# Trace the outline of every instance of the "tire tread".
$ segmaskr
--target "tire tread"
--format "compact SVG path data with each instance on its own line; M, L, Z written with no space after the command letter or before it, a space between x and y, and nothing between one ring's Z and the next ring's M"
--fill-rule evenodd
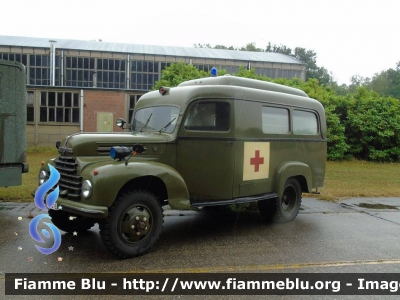
M160 209L162 221L160 232L152 245L146 249L143 249L143 246L138 246L135 253L128 254L121 250L113 243L112 239L112 235L118 234L116 232L112 232L111 227L112 227L111 220L117 209L120 205L134 194L139 195L146 195L150 197L155 199L154 195L148 191L139 189L135 189L124 193L118 197L111 207L110 207L107 219L99 224L100 231L100 235L103 243L110 252L119 257L123 259L131 258L140 256L146 254L151 251L151 250L158 240L160 235L162 231L162 225L164 222L164 214L161 205L157 205Z

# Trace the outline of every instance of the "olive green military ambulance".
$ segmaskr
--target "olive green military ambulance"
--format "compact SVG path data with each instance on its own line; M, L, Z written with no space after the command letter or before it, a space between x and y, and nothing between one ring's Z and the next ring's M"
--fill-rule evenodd
M94 223L99 223L101 237L107 249L119 257L126 258L141 255L150 250L161 233L163 221L163 206L168 204L172 209L185 210L203 207L244 203L257 201L260 213L267 220L292 221L299 212L302 192L312 193L323 186L326 160L327 136L325 113L321 104L297 89L262 81L231 76L220 76L187 81L174 88L165 87L142 96L136 105L130 131L118 133L83 133L71 135L57 145L60 156L48 162L60 172L58 209L48 210L53 222L59 229L68 232L88 230ZM49 166L45 164L39 174L39 182L43 183L49 175ZM122 128L125 122L119 118L118 123ZM77 217L71 221L70 216Z

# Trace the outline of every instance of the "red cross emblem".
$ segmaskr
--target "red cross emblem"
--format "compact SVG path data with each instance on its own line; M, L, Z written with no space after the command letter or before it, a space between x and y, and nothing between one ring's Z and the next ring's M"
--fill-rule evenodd
M251 158L250 161L250 165L254 165L254 172L259 172L259 168L261 164L264 164L264 158L262 157L260 157L260 150L256 150L255 153L255 157Z

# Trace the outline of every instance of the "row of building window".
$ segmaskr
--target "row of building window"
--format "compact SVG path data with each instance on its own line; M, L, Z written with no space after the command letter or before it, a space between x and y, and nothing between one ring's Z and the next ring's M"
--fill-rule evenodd
M110 59L66 56L64 70L61 69L61 57L56 55L55 62L55 86L92 87L143 90L151 90L154 85L160 78L161 71L165 68L171 63L130 60L129 72L127 71L128 61L121 59ZM0 53L0 59L22 62L27 68L27 83L31 85L50 85L50 59L49 55L32 54L20 54ZM302 78L302 71L298 70L293 70L255 67L256 74L266 76L272 78L291 78L295 77ZM208 72L214 67L226 70L228 74L234 74L238 72L238 66L218 66L206 64L194 64L198 69ZM129 81L129 85L127 87L127 81Z
M95 68L95 59L93 58L70 57L66 57L66 69L85 69L94 70Z
M54 122L75 123L79 123L79 112L80 108L79 101L79 93L73 92L55 92L47 91L40 92L40 97L39 118L40 122ZM33 91L28 91L26 103L27 105L27 122L35 122L35 114L34 99L35 95ZM141 95L130 95L129 102L128 112L129 124L131 122L135 106L138 100Z
M271 78L285 78L290 79L295 77L296 78L302 78L302 71L298 70L279 69L265 68L255 68L255 72L257 75L264 76Z
M6 60L19 62L26 66L27 66L27 61L28 55L26 54L20 54L4 53L0 53L0 59Z
M40 122L49 122L72 123L79 123L79 94L72 92L41 92L40 97L39 118ZM34 92L28 91L27 94L27 122L34 122L35 120L34 96Z

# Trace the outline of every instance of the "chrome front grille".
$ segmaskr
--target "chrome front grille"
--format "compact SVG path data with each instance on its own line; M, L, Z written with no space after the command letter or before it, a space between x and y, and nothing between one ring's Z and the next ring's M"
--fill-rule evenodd
M64 198L69 198L73 200L79 200L81 191L82 181L82 177L77 175L77 164L73 157L65 156L59 156L55 161L55 167L60 174L60 179L58 184L60 188L60 196Z

